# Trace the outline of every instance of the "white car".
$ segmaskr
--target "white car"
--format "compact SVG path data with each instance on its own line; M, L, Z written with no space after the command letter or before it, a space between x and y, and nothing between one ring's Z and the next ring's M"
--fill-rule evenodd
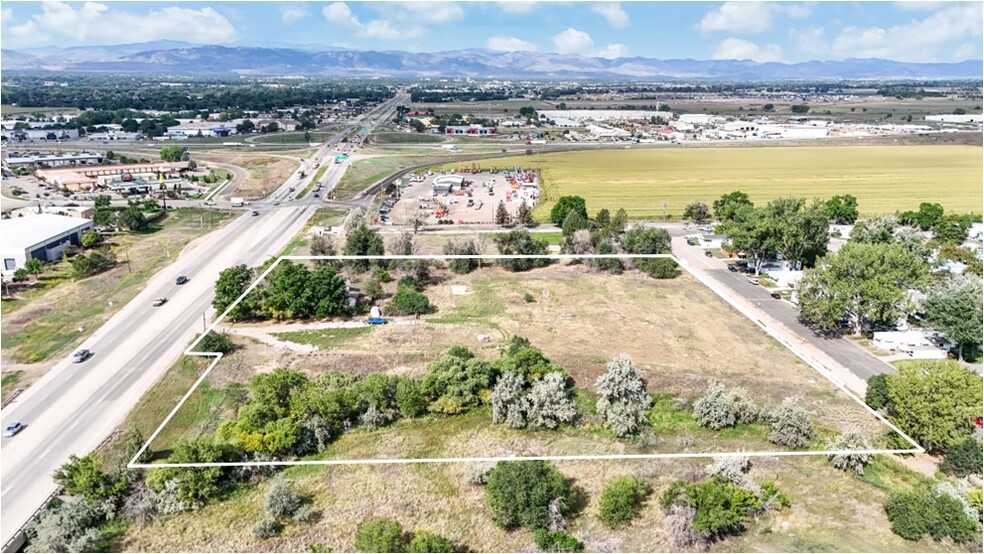
M4 437L12 437L21 431L25 426L18 421L15 421L5 427L3 434Z

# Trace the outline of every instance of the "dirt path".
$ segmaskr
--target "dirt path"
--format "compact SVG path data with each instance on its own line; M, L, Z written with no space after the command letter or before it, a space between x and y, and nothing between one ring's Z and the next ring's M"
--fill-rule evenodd
M357 321L325 321L321 322L306 322L263 324L236 324L224 326L219 330L229 333L252 338L276 348L290 350L300 354L310 354L320 350L316 346L296 343L279 339L273 336L278 333L310 331L326 329L348 329L368 327L368 323ZM411 325L424 323L423 321L411 318L388 319L388 325Z

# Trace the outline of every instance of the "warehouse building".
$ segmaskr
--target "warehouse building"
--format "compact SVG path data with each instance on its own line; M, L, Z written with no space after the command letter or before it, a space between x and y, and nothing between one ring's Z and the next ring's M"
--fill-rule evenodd
M3 273L12 272L24 266L29 259L38 259L47 262L59 261L63 251L71 245L80 245L82 233L93 228L91 220L52 214L39 214L37 215L0 220L0 233L3 237L2 249Z

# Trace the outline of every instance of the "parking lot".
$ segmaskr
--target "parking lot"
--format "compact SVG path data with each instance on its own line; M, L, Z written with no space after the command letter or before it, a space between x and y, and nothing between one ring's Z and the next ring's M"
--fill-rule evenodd
M384 202L377 217L383 224L406 225L418 217L427 225L482 224L494 224L496 208L501 200L510 214L515 217L521 202L526 201L531 208L539 197L538 175L527 172L521 175L505 172L492 173L486 171L478 173L430 173L422 175L404 177L394 197ZM456 182L459 177L462 185L452 185L449 191L440 187L435 194L435 183Z

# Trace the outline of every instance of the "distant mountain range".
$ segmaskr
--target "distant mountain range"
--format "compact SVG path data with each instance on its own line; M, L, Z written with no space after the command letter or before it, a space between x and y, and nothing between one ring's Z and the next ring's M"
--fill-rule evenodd
M971 60L954 63L914 63L875 59L850 59L839 61L812 61L796 63L761 63L748 60L723 60L661 59L634 57L611 59L538 52L500 52L478 49L428 53L397 51L366 51L315 46L269 47L196 45L175 41L158 41L150 43L62 48L50 47L0 51L0 68L5 71L26 70L116 73L270 76L274 75L416 77L529 78L555 78L641 80L654 79L771 81L775 80L868 79L982 79L982 60Z

